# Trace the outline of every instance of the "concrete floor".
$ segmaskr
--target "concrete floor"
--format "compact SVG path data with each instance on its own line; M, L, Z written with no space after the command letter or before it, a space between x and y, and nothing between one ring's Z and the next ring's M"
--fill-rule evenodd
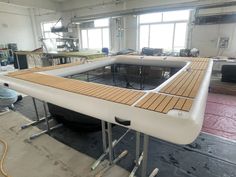
M198 137L192 144L181 146L166 142L156 138L150 137L148 164L148 173L158 166L159 170L158 177L236 177L236 151L235 153L236 146L236 142L223 138L217 136L204 133L200 133ZM102 152L101 131L89 132L78 131L78 129L74 130L66 126L64 126L52 132L51 136L57 140L67 145L76 150L96 159L100 156ZM131 131L114 149L115 155L117 155L126 149L130 153L122 160L117 164L130 172L134 166L135 148L135 132ZM31 97L26 97L15 105L16 110L30 119L35 121L36 117ZM113 140L118 138L127 130L119 126L113 126ZM36 101L40 117L44 116L43 106L42 102ZM43 123L38 127L45 129L45 124ZM136 176L140 176L140 171L139 169Z
M37 128L33 127L23 130L20 129L20 125L29 122L24 116L17 112L10 112L1 116L0 117L0 138L4 140L8 143L9 149L6 159L5 168L11 177L90 177L94 176L109 163L105 160L95 172L90 172L90 165L96 160L69 147L59 142L53 138L47 135L44 135L32 141L29 141L28 138L31 134L41 131ZM120 167L115 166L105 174L104 177L123 177L128 176L128 172ZM2 153L2 146L0 143L0 156Z

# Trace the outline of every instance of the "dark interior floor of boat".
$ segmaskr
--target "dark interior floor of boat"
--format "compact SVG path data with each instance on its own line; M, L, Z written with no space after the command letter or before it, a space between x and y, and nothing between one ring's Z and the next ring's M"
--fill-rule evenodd
M124 88L139 90L149 90L153 89L157 87L168 79L172 76L178 71L181 69L179 68L162 67L154 66L142 66L138 65L118 64L114 64L116 65L111 65L99 68L86 72L75 74L71 76L68 77L72 79L80 80L108 85Z

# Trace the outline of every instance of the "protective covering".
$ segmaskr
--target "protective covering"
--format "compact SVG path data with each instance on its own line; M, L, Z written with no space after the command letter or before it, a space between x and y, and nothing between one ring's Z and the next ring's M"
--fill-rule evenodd
M11 105L17 101L17 97L18 97L16 92L12 90L2 87L0 87L0 108L4 108L9 106Z

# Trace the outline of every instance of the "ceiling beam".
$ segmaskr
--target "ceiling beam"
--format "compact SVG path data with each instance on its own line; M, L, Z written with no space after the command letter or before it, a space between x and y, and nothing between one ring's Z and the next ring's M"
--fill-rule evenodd
M60 9L60 3L51 1L52 0L0 0L0 2L8 4L16 5L24 7L34 8L49 9L47 10L59 11Z
M103 11L110 11L108 12L126 10L152 8L152 7L159 8L163 8L174 7L181 8L182 5L193 8L208 5L227 3L231 3L236 1L236 0L175 0L177 1L169 0L95 0L97 1L91 0L72 0L68 1L65 1L61 3L61 11L65 12L66 11L72 11L70 10L79 11L89 10L92 14L93 9L95 9L99 12L93 14L95 15L100 13L99 8ZM108 5L113 6L117 6L117 9L111 8L113 9L109 9Z

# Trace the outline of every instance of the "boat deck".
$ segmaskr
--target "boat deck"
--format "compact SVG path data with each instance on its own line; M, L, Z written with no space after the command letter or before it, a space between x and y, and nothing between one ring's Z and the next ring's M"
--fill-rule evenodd
M157 93L152 91L139 91L135 90L104 85L95 83L87 82L65 78L54 76L37 73L37 72L51 70L66 67L72 66L71 64L61 65L54 67L39 68L11 73L7 76L11 77L50 87L63 90L74 93L92 97L104 100L126 105L157 112L163 113L167 113L173 109L189 112L191 108L193 101L196 96L198 92L205 75L210 60L206 58L183 58L182 60L191 62L186 70L181 71L178 75Z

